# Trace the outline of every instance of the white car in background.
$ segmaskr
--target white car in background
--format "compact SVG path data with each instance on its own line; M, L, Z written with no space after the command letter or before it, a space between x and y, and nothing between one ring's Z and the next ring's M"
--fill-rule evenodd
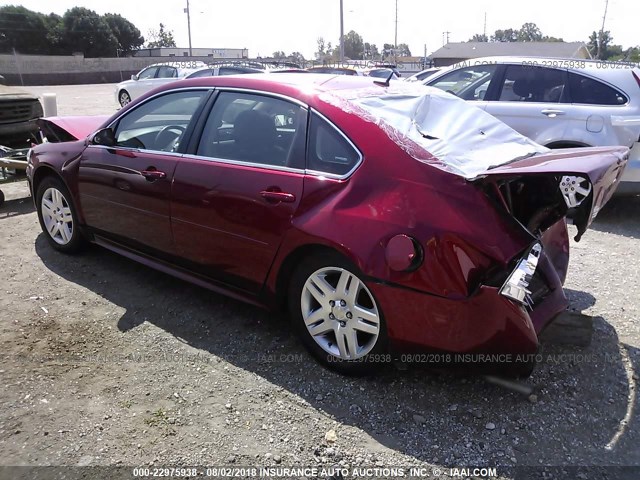
M640 194L640 70L636 65L589 60L529 57L491 57L468 60L430 76L424 81L425 85L436 87L469 101L493 115L520 133L549 148L564 148L623 145L632 149L630 158L616 194Z
M196 70L207 66L204 62L196 61L187 61L185 62L173 62L153 64L141 70L138 74L132 75L131 79L117 84L115 91L116 101L120 106L124 106L149 91L157 87L185 77Z
M443 70L443 67L430 67L410 76L404 80L408 82L413 82L426 81L430 77Z

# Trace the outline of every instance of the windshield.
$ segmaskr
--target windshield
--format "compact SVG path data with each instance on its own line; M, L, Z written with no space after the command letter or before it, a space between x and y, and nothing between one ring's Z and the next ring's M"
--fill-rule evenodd
M394 141L416 159L468 178L474 178L491 168L540 153L547 153L548 149L523 136L484 111L454 96L437 89L413 83L396 82L385 88L379 86L349 90L334 90L321 95L322 100L358 115L378 125Z

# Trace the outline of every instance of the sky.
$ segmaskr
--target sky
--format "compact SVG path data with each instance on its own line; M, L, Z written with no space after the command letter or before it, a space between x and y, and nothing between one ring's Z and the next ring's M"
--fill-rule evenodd
M443 46L443 32L448 31L451 42L466 41L476 33L484 33L486 16L486 30L489 35L497 29L518 28L527 22L536 23L544 35L560 37L567 41L587 41L591 32L601 29L606 0L458 0L454 2L419 0L343 0L345 34L351 30L358 32L366 42L375 43L381 50L384 43L394 43L396 10L398 5L397 43L407 43L413 55L423 55L426 47L428 54ZM190 0L192 43L193 48L248 48L250 57L271 56L274 51L283 51L287 54L297 50L310 60L317 49L317 39L321 37L335 45L339 44L340 26L340 0ZM178 47L188 47L187 19L184 9L188 0L16 0L0 4L21 5L31 10L62 15L69 7L82 6L100 13L119 13L137 26L145 37L162 22L173 33ZM640 35L637 24L640 13L640 0L609 0L605 29L611 31L615 43L627 47L640 45Z

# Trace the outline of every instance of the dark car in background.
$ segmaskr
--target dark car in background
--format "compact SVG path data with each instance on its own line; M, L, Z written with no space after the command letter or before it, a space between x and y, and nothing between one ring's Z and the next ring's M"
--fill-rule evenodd
M22 148L30 145L31 140L35 139L38 129L36 122L43 114L43 109L38 97L14 87L0 85L0 145L15 148Z

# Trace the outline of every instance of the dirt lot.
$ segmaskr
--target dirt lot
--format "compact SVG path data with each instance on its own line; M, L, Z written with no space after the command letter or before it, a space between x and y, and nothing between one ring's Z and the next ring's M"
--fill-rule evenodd
M449 467L495 466L503 478L640 478L640 412L637 385L640 362L640 198L617 200L606 207L580 243L572 242L572 261L566 286L572 309L594 316L593 342L588 348L545 344L542 362L528 381L537 389L530 398L490 385L483 378L414 369L387 369L374 378L346 378L320 368L301 348L284 319L163 275L96 247L76 257L53 252L41 233L25 183L1 186L8 199L0 209L0 251L2 279L0 302L0 465L89 465L342 466L347 467L436 466L451 474ZM59 113L72 113L95 101L84 113L109 113L115 110L111 86L86 86L87 94L59 95ZM636 467L631 469L575 470L576 466ZM0 470L0 477L11 478L11 472ZM86 100L100 93L108 98ZM37 87L40 94L53 88Z

